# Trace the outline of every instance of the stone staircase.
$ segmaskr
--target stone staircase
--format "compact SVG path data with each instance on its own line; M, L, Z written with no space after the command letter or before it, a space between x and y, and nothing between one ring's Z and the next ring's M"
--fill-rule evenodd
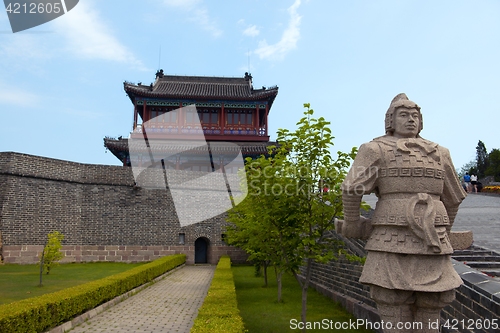
M458 261L463 263L468 266L484 273L488 275L497 279L500 279L500 254L474 245L469 248L465 250L457 250L453 253L452 258Z

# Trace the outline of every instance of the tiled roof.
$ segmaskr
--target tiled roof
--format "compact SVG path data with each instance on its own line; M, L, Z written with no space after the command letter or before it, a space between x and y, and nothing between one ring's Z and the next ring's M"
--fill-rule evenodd
M251 100L255 101L260 100L269 100L273 101L278 92L278 87L265 88L259 89L253 89L251 82L251 76L247 75L241 78L229 77L178 76L170 75L162 75L157 78L153 85L148 86L139 84L137 85L125 82L123 87L131 99L135 96L145 97L168 98L193 98L216 99Z
M218 142L207 142L214 152L223 153L234 153L239 147L243 155L268 154L267 146L276 145L278 144L275 142L251 142L247 141L243 142L229 142L229 143L217 141ZM182 152L188 150L190 153L195 152L202 152L207 151L207 145L199 147L194 149L191 147L185 145L181 139L177 144L171 140L163 143L158 141L149 142L151 150L154 154L155 151L159 152L163 151L167 152ZM119 152L124 152L128 153L129 149L129 139L115 139L106 137L104 140L104 146L108 149L115 155Z

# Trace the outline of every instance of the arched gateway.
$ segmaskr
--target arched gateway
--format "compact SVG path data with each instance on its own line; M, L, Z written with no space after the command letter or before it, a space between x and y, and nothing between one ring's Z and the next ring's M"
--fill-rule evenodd
M195 240L195 264L208 263L208 249L209 243L208 239L204 238L205 237L201 237Z

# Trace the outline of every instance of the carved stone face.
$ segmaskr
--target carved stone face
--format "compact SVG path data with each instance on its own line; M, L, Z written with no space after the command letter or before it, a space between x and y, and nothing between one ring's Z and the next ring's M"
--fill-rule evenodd
M420 115L418 110L414 108L409 109L404 107L400 107L396 109L395 120L394 126L395 130L393 136L400 138L414 138L418 135L420 127Z

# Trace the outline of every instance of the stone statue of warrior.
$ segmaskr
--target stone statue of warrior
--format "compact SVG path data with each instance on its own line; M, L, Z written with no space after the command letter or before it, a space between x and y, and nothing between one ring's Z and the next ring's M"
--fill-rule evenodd
M450 259L453 249L450 241L449 234L460 204L466 195L460 183L447 149L422 138L419 134L423 127L422 117L419 106L408 99L405 94L399 94L392 101L386 114L385 123L386 134L360 146L359 151L347 176L342 184L344 212L344 221L339 224L340 233L346 237L367 239L366 248L368 252L360 282L370 286L371 296L375 301L382 320L392 324L392 328L384 332L439 332L440 310L454 300L454 289L463 283L454 269ZM371 220L360 217L360 204L363 194L375 193L379 199ZM410 323L422 323L418 330L412 331ZM398 329L396 323L407 323L406 328Z

